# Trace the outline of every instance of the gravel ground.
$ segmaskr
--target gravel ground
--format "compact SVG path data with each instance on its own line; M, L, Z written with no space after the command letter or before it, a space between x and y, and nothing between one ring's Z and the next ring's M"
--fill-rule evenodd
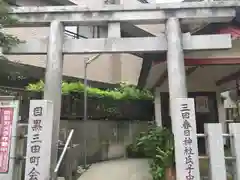
M149 169L148 160L146 159L120 159L122 160L117 160L107 161L99 163L94 164L77 180L151 180L151 176L149 173Z

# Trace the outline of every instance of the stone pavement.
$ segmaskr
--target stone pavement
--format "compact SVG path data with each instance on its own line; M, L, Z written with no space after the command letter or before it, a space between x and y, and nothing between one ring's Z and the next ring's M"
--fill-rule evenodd
M151 176L149 173L149 169L148 160L146 159L119 159L121 160L116 160L106 161L99 163L94 164L77 180L151 180Z

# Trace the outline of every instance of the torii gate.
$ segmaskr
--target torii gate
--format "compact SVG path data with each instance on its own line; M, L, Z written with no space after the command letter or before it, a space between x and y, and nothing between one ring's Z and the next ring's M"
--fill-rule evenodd
M30 40L14 48L9 52L4 53L17 55L26 54L47 54L47 63L45 79L45 84L44 99L53 101L54 105L54 116L53 120L55 125L52 141L57 143L59 129L61 98L61 86L63 63L63 54L70 54L110 53L154 53L167 51L167 63L172 123L173 127L178 125L178 118L175 114L175 109L179 106L173 102L177 98L187 98L187 93L183 51L188 51L210 49L226 49L232 47L230 35L196 35L182 34L180 25L201 22L219 22L230 21L235 15L235 8L239 6L240 2L236 1L206 1L202 2L190 2L159 4L146 4L130 6L126 7L122 5L106 5L103 7L62 6L36 7L23 7L13 8L11 14L17 16L20 21L13 27L26 26L24 27L33 26L37 27L50 25L50 30L49 39L40 39ZM165 35L154 37L121 38L120 27L120 22L126 22L134 24L155 24L166 23L166 31ZM90 39L80 39L76 40L70 39L64 39L64 25L104 25L108 26L108 38ZM177 169L177 180L185 179L182 169ZM179 154L176 154L176 164L181 164L182 158ZM56 150L53 154L52 164L56 164ZM52 150L56 148L56 144L52 142ZM179 133L174 131L175 136Z

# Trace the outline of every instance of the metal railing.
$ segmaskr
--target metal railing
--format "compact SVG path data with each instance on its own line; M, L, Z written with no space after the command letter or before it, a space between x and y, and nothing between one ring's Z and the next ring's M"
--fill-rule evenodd
M76 39L81 39L79 38L87 39L87 37L79 34L77 33L71 32L73 31L66 30L64 31L65 35L72 37Z
M63 160L65 155L67 151L67 149L69 145L71 142L74 131L72 128L68 136L67 140L65 144L62 152L56 166L54 170L54 178L58 172Z
M236 160L236 157L232 156L225 156L224 159L226 160L230 160L231 161ZM232 137L232 135L227 133L226 133L222 134L223 139L224 138L227 138L228 139ZM207 138L207 135L205 134L197 134L197 138ZM207 159L205 160L209 159L209 156L199 156L199 159ZM229 121L230 123L230 120Z

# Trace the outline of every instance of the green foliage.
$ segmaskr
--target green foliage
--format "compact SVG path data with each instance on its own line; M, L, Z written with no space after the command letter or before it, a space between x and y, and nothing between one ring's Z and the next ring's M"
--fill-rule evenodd
M164 128L156 127L151 127L147 132L139 134L141 136L137 138L135 143L131 144L128 148L127 151L131 153L135 152L138 155L144 155L141 157L147 157L151 159L150 164L150 171L154 180L161 180L165 179L165 169L173 167L175 162L174 157L174 139L172 134L168 129Z
M8 14L8 13L10 10L7 4L2 0L0 0L0 47L1 47L6 51L10 49L13 45L14 46L21 42L20 41L18 38L12 35L6 33L3 29L4 28L7 26L14 24L17 22L17 19L16 19Z
M115 88L114 90L102 90L97 88L87 87L87 89L88 97L105 98L107 98L119 100L137 100L135 99L144 100L149 100L153 99L153 97L150 91L146 90L140 90L136 87L132 85L128 85L123 83L121 83L119 88ZM82 94L84 91L84 86L85 85L80 82L72 82L68 83L63 81L62 86L62 92L63 94L76 93ZM34 84L30 84L25 88L29 91L34 91L39 92L43 91L44 87L44 81L40 81Z
M126 149L127 155L128 157L135 158L148 158L148 157L144 151L145 150L141 147L136 144L138 143L134 143L129 145L128 145Z
M150 161L150 172L152 176L152 179L155 180L165 180L165 169L162 167L157 163L156 163L153 159L151 163Z
M30 84L32 83L28 84L28 86L26 88L26 90L31 91L39 92L43 91L44 87L44 83L42 80L34 84Z

